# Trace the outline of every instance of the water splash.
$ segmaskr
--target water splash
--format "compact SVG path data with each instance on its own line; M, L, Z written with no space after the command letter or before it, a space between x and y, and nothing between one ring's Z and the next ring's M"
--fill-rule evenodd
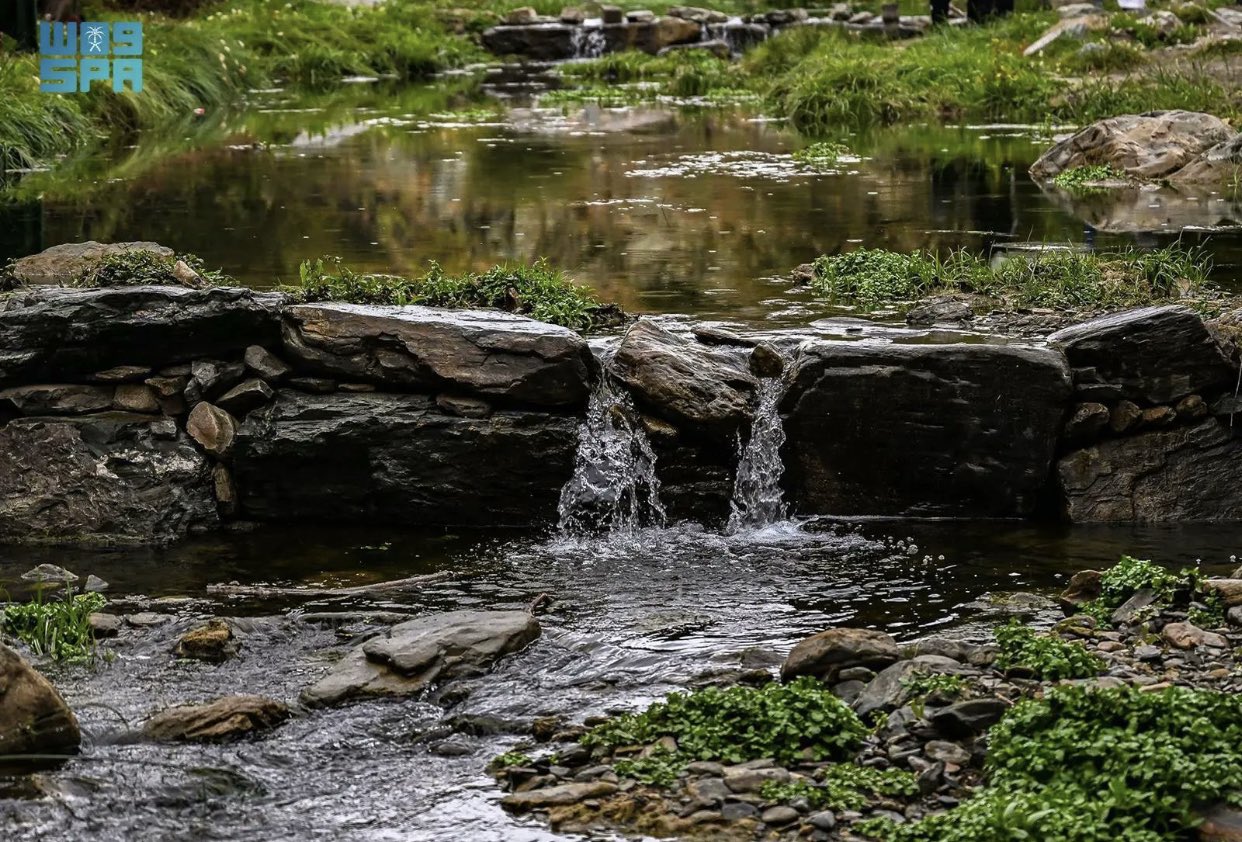
M628 393L616 387L605 373L591 395L585 420L580 428L574 474L562 490L558 509L560 532L570 535L584 535L598 532L625 533L635 531L644 521L664 525L667 515L659 500L659 482L655 472L656 457Z
M752 424L751 434L744 446L739 445L739 459L726 533L732 534L764 528L785 520L787 515L780 480L784 472L780 451L785 442L783 424L777 409L785 390L785 383L779 378L766 378L760 381L757 406Z
M590 59L599 58L606 51L607 43L603 33L602 26L594 21L587 21L583 25L574 27L571 34L571 45L575 59Z

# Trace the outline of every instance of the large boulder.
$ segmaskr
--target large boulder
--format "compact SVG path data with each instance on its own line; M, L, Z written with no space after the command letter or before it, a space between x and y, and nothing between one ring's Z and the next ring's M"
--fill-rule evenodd
M80 743L80 732L76 718L53 686L12 649L0 643L0 772L20 771L14 765L3 760L7 755L54 755L76 753Z
M530 613L522 611L458 611L421 617L391 627L384 635L372 639L352 650L327 676L303 692L303 702L312 705L327 705L360 698L416 695L431 684L480 674L505 655L519 651L536 639L541 631L539 623Z
M1070 392L1069 370L1060 354L1045 348L985 344L909 345L819 341L806 344L793 367L791 384L784 399L786 487L795 506L804 513L981 517L1030 516L1050 476L1057 437Z
M1242 132L1231 138L1208 149L1196 159L1192 161L1169 177L1169 182L1179 187L1188 186L1212 187L1223 185L1235 177L1242 165Z
M483 46L496 56L517 56L536 61L559 61L577 57L579 41L583 38L580 27L561 23L543 23L522 25L501 25L485 30L481 35Z
M279 335L278 312L284 296L237 288L192 289L166 286L136 286L130 287L82 289L39 287L0 296L0 387L19 383L64 382L121 365L165 366L198 358L239 354L250 344L275 344Z
M448 310L417 306L387 307L340 304L296 305L285 310L284 345L288 357L317 372L338 377L420 390L451 389L485 397L507 404L575 409L586 405L594 362L586 342L571 330L524 317L495 311Z
M710 349L693 340L678 335L650 320L641 320L629 329L616 352L611 369L644 408L680 427L717 433L729 438L750 418L758 382L739 359Z
M1076 389L1085 400L1129 400L1150 403L1170 403L1191 394L1207 394L1233 383L1237 371L1197 314L1181 305L1164 305L1137 309L1105 316L1058 331L1049 337L1049 342L1063 351L1073 370Z
M94 268L104 257L134 252L149 252L161 258L170 258L175 255L172 249L153 242L98 243L92 240L81 243L71 243L54 246L39 253L15 260L10 269L16 280L24 284L63 285L70 284L87 271Z
M1065 516L1072 522L1169 523L1242 520L1242 443L1231 436L1229 430L1213 418L1191 426L1176 427L1103 442L1068 454L1059 461L1057 469Z
M0 428L0 542L88 542L97 543L164 542L184 536L190 529L214 527L218 522L208 462L170 420L152 421L150 417L114 412L76 418L21 418Z
M1037 180L1052 178L1062 172L1084 166L1110 165L1138 178L1159 179L1170 176L1197 158L1211 147L1226 142L1234 136L1233 130L1222 120L1204 113L1175 110L1151 112L1138 115L1123 115L1098 121L1053 146L1030 167L1030 175Z
M895 640L888 633L867 629L842 627L827 630L799 642L791 651L781 668L781 678L787 681L803 675L817 677L831 682L841 670L858 666L881 669L897 662L902 656Z
M144 734L152 740L168 742L222 742L261 734L276 728L292 715L285 704L260 696L244 695L223 697L208 703L176 706L155 715L144 724Z
M501 410L476 419L442 413L430 396L372 393L316 395L281 389L270 406L251 412L238 430L233 450L234 480L241 509L251 519L351 523L520 526L555 517L561 486L572 476L579 420L570 416Z

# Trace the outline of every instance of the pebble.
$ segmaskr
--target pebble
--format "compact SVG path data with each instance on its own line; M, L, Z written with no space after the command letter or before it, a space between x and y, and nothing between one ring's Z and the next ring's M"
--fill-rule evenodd
M782 805L769 808L762 813L761 819L765 824L772 825L785 825L797 820L799 817L799 812L791 807Z

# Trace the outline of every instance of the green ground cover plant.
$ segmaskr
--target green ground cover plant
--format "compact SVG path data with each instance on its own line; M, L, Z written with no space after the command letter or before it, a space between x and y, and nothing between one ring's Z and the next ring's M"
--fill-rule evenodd
M451 308L493 308L526 315L532 318L586 332L617 324L621 316L616 308L601 304L589 288L575 284L562 272L542 262L496 266L486 272L451 275L435 264L420 278L355 273L335 258L321 258L301 264L299 285L288 290L301 301L309 303L330 301L382 305L420 305Z
M1189 619L1194 625L1210 628L1224 625L1225 608L1217 592L1206 590L1202 585L1204 577L1197 568L1187 568L1174 572L1152 561L1125 555L1116 565L1101 573L1101 595L1079 607L1079 611L1094 617L1102 626L1111 623L1112 613L1141 589L1154 591L1153 611L1183 603L1189 604Z
M1092 184L1096 182L1119 181L1129 182L1129 177L1125 172L1110 165L1094 165L1074 168L1062 172L1055 176L1052 180L1055 185L1074 192L1083 192L1092 188Z
M997 656L996 667L1002 671L1018 670L1029 673L1036 679L1047 681L1089 678L1098 675L1104 666L1103 661L1077 642L1063 640L1054 634L1039 632L1014 620L997 630L996 636L1000 651Z
M666 736L676 739L679 753L693 760L713 760L730 763L770 757L786 764L807 755L819 760L844 760L854 755L866 734L866 728L850 708L819 682L805 676L789 684L770 683L762 687L736 686L725 689L710 687L688 693L674 693L640 713L622 715L592 729L582 738L583 745L613 748L653 743Z
M904 826L877 819L856 825L853 830L887 842L1015 842L1038 839L1042 842L1175 842L1187 839L1197 823L1195 809L1223 801L1238 805L1242 791L1242 696L1179 687L1146 694L1135 688L1103 689L1080 687L1060 687L1049 690L1045 697L1019 702L989 733L986 786L953 810Z
M774 802L789 802L802 798L815 810L857 810L865 806L873 795L906 796L917 794L917 779L911 772L898 769L878 769L851 763L836 763L825 767L817 776L817 781L797 780L786 782L768 781L761 786L759 793L764 799Z
M97 593L45 595L41 589L30 603L9 602L0 611L0 630L25 642L35 654L70 663L84 663L94 659L95 643L89 620L90 614L101 610L106 603L105 597Z
M72 285L85 288L148 285L178 285L182 283L173 271L179 261L184 263L208 285L227 285L233 279L217 270L207 270L200 258L192 254L182 254L165 257L150 251L137 250L106 255L92 267L76 277Z
M814 263L813 290L831 300L871 305L910 302L929 295L962 292L992 297L1006 307L1106 308L1138 306L1208 293L1210 263L1203 253L1171 246L1159 249L1110 252L1050 251L1011 255L994 267L984 256L957 249L945 257L924 252L902 253L878 249L861 249L837 255L820 256Z

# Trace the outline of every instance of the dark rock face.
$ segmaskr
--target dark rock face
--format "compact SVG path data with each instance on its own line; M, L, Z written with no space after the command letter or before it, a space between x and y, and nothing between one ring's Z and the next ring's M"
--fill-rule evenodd
M1212 418L1191 426L1142 433L1125 438L1105 441L1062 457L1056 468L1067 517L1074 522L1104 522L1125 523L1242 520L1242 443L1231 437L1228 428Z
M313 520L342 523L423 523L494 526L521 525L554 518L561 487L573 472L578 422L577 418L527 412L499 411L486 418L451 417L436 410L432 397L378 393L311 395L281 389L272 405L251 413L239 429L233 453L235 483L242 512L258 520Z
M284 340L288 358L315 372L365 382L404 387L455 390L517 405L545 407L579 408L586 405L594 361L584 340L571 330L517 316L491 311L457 311L418 307L372 307L346 304L298 305L285 310Z
M651 321L644 320L637 323L627 332L614 357L612 369L644 408L678 426L692 430L713 432L729 438L750 418L757 381L748 371L744 360L739 361L675 334Z
M209 463L181 432L167 440L150 417L120 413L105 413L73 419L25 417L0 428L0 450L6 466L0 473L0 541L27 542L163 542L183 537L189 529L214 527L219 522L211 489Z
M2 759L7 755L56 754L76 753L80 742L80 732L76 718L51 683L11 649L0 643L0 769L7 773L28 771Z
M787 441L783 454L787 488L796 508L809 513L984 517L1030 516L1049 478L1058 434L1070 392L1069 372L1060 354L1041 348L994 345L877 345L843 342L817 342L806 345L792 369L792 381L782 405Z
M0 385L45 382L65 382L120 365L162 365L238 352L252 344L275 344L279 334L277 312L284 296L236 288L188 289L164 286L90 289L39 288L0 297Z
M481 35L484 47L497 56L518 56L537 61L557 61L575 57L576 51L574 39L578 26L562 23L545 23L532 25L503 25L490 28Z
M540 636L541 628L534 616L524 611L459 611L420 617L394 626L381 636L370 640L353 650L326 676L303 693L302 700L309 705L326 705L359 698L415 695L432 683L479 674L505 655L519 651Z
M560 21L542 21L526 23L511 22L488 29L482 35L483 46L493 53L502 56L520 56L532 60L555 61L579 57L581 45L589 38L600 39L604 53L633 49L655 54L668 47L698 42L702 36L702 27L696 22L673 16L645 19L608 21L605 17L603 26L590 29Z
M1058 331L1049 337L1050 342L1063 350L1073 370L1076 390L1085 398L1126 399L1152 403L1169 403L1194 393L1208 393L1232 384L1237 371L1198 316L1186 307L1175 304L1137 309L1099 318Z

